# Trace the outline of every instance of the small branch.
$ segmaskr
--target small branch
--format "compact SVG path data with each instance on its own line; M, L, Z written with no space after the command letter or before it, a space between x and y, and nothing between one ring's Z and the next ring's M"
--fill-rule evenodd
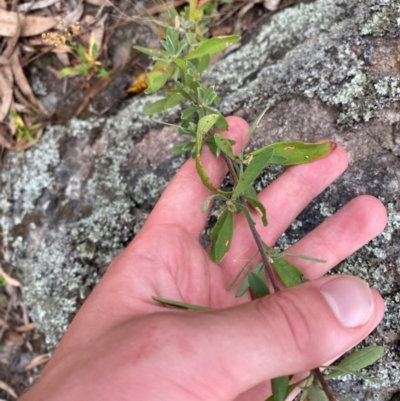
M279 283L276 277L275 272L270 262L267 254L265 250L263 242L260 236L255 227L250 224L249 225L250 230L255 241L259 251L266 270L267 275L270 280L274 290L274 292L279 292L280 288ZM234 185L236 186L238 182L238 178L231 159L225 154L226 153L221 152L225 162L226 163ZM241 204L247 208L247 202L241 197Z
M322 373L319 368L313 369L313 373L315 378L318 380L322 387L329 401L337 401L337 400L332 393Z
M233 183L235 187L238 183L238 179L232 160L223 152L221 152L223 158L227 166L233 182Z

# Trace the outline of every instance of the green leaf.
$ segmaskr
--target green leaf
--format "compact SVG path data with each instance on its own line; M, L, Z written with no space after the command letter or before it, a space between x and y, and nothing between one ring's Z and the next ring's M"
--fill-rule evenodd
M232 150L232 145L236 143L236 141L231 140L227 138L220 134L214 134L214 139L216 144L220 150L224 152L227 156L233 160L237 159Z
M151 56L164 57L168 57L168 53L165 51L158 49L154 49L138 46L134 46L133 48L141 52Z
M214 126L219 116L218 114L210 114L201 118L198 123L197 128L197 132L201 138Z
M196 66L197 72L201 74L208 66L210 62L211 59L209 54L207 54L202 57L198 59L193 61L194 62Z
M103 67L102 67L96 76L96 77L101 78L109 78L110 76L109 72Z
M242 195L244 198L254 209L261 217L263 225L266 226L268 225L267 215L266 214L266 210L263 204L259 201L256 193L253 187L251 186L250 185Z
M182 111L182 112L181 116L182 120L188 120L192 118L194 114L197 110L197 107L193 106L195 107L190 107ZM184 94L183 96L185 97Z
M200 119L197 126L196 137L196 146L195 150L196 154L196 169L202 182L210 191L214 192L218 192L218 189L214 187L201 161L201 154L202 144L204 136L213 126L217 120L219 116L218 114L212 114L204 116Z
M182 71L186 71L186 64L184 60L180 58L174 58L173 61L174 63L178 65L178 66Z
M165 40L161 40L161 44L167 52L171 55L175 55L176 51L176 50L172 41L170 37L168 35ZM169 27L168 29L170 29Z
M290 257L299 258L305 260L312 261L318 263L327 263L327 261L322 259L320 259L305 255L297 254L283 252L283 253L279 254L282 255L279 257ZM277 259L279 258L278 256Z
M235 204L240 211L243 212L249 225L251 226L255 226L256 224L256 223L252 217L249 210L247 206L244 206L239 203L235 202Z
M213 200L220 200L226 202L230 199L222 195L217 194L213 194L213 195L208 196L206 200L203 202L202 207L201 209L202 213L207 212Z
M275 401L285 401L286 398L288 394L289 380L290 376L283 376L272 379L271 382L272 391L274 398Z
M252 292L255 297L256 298L260 298L266 296L270 294L270 292L267 285L265 277L265 274L262 276L253 272L250 272L248 276L249 285Z
M271 257L273 261L271 263L275 270L286 287L292 287L301 284L303 281L303 275L301 271L294 265L289 262L283 257L277 258L274 257L280 253L272 248L271 248L264 244L266 251Z
M308 401L329 401L324 391L320 387L316 385L313 385L308 388Z
M251 125L249 131L247 132L243 142L242 148L241 152L243 153L244 147L247 145L248 141L251 137L258 126L258 125L260 121L271 106L271 104L268 104L265 108L256 118Z
M264 168L268 165L271 158L274 152L273 148L268 148L261 152L257 156L253 158L244 172L238 179L238 183L233 192L232 197L235 198L239 197L247 188L251 186L255 179L260 175Z
M361 373L358 371L340 368L336 366L329 366L329 367L325 367L327 368L332 369L333 373L339 373L336 377L342 376L345 375L352 375L377 384L382 384L383 382L384 381L373 377L366 374ZM322 368L325 368L323 365Z
M314 144L293 141L291 142L280 142L269 145L251 153L254 156L259 155L267 149L272 148L274 152L269 164L276 164L288 166L289 165L294 165L308 163L328 155L337 147L336 143L330 141Z
M206 137L205 140L210 150L215 157L219 157L220 153L220 149L217 146L215 142L214 137Z
M65 77L70 75L78 73L74 67L67 67L65 68L64 68L59 71L59 75L62 77Z
M204 102L205 92L204 88L200 86L200 87L197 88L197 97L200 103L203 103Z
M253 272L257 275L261 275L259 274L264 271L264 266L263 262L261 262L251 270L245 278L241 284L236 294L236 297L241 297L250 287L249 280L249 276L251 272Z
M385 349L381 346L369 346L354 352L348 356L337 365L329 367L331 369L344 369L350 372L357 371L366 367L372 364L382 357ZM344 373L336 372L332 372L325 376L327 379L331 379L340 376Z
M233 233L233 214L226 208L222 213L215 225L210 236L212 243L210 250L210 255L212 260L218 263L220 262L229 250L231 245Z
M177 155L185 153L192 150L195 145L195 142L191 142L187 143L184 143L186 144L176 146L171 149L171 153L175 155Z
M87 55L84 48L81 44L78 44L77 48L76 46L76 51L78 55L82 62L86 62L87 60Z
M148 86L147 90L145 92L146 94L150 94L155 92L165 85L169 78L173 75L175 69L176 68L172 65L167 68L165 68L157 70L153 70L148 74L146 78L146 82Z
M194 310L205 311L213 311L214 309L209 307L201 306L172 300L165 299L160 297L152 296L152 299L156 301L165 305L173 306L181 308Z
M207 55L211 55L219 52L225 49L231 45L238 42L240 40L240 36L234 35L233 36L221 37L214 37L201 42L197 48L188 53L186 57L187 60L196 59Z
M228 128L228 123L225 117L221 115L219 115L219 117L215 123L216 127L222 131L226 131Z
M159 113L163 111L167 110L179 104L183 99L183 97L179 94L175 94L173 95L168 97L147 105L143 108L143 114L149 115Z
M187 73L183 75L183 81L184 85L192 90L196 93L197 89L200 85L197 80L195 80L193 76L188 73Z

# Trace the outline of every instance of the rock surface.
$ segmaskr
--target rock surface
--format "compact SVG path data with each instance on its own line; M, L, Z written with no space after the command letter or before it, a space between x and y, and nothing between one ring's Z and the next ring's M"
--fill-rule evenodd
M368 193L378 197L387 205L389 223L384 233L339 266L336 271L354 274L365 279L384 296L387 310L384 320L364 343L385 345L385 356L367 372L385 380L383 385L373 385L348 378L333 385L360 400L387 401L400 386L400 218L398 197L400 174L400 85L400 49L397 38L400 32L400 0L318 0L289 8L276 14L248 37L244 38L242 45L208 71L206 79L215 84L222 97L221 111L226 114L237 114L251 121L269 103L274 106L262 121L253 142L255 147L273 141L296 139L310 142L325 138L335 140L346 148L350 156L350 169L301 214L279 243L283 248L297 240L355 196ZM84 121L74 120L67 126L48 127L41 143L23 154L8 156L8 168L0 170L0 223L4 233L4 249L7 262L20 269L24 284L23 291L34 321L46 335L49 346L54 347L66 329L71 318L115 255L122 250L140 228L161 192L184 159L170 155L169 149L181 140L172 129L156 127L153 121L139 113L144 104L157 98L137 97L115 116ZM260 186L266 185L276 173L266 174L260 181ZM179 115L174 110L162 117L172 122Z

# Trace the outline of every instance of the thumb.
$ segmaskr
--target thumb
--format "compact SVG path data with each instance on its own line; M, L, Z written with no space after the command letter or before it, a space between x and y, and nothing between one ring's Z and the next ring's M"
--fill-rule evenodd
M212 377L202 377L209 383L215 382L218 388L233 399L238 395L258 384L272 378L309 370L335 359L358 343L372 331L382 318L384 307L380 295L360 279L349 276L327 276L236 307L212 313L204 314L191 325L193 344L197 350L202 350L190 364L194 363L195 371ZM214 368L209 368L211 356Z

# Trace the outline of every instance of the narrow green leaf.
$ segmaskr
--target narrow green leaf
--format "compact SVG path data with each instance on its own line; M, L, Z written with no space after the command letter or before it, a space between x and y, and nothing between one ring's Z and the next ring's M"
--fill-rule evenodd
M221 37L214 37L201 42L199 46L195 49L188 53L186 57L187 60L195 59L220 52L220 51L224 50L231 45L238 42L240 40L240 36L234 35L233 36Z
M263 204L259 201L256 193L253 187L251 186L250 185L242 195L244 198L254 209L261 217L263 225L266 226L268 225L267 215L266 214L266 210Z
M153 70L147 75L146 82L148 85L148 87L145 92L146 94L150 94L155 92L165 85L165 84L168 80L173 74L175 69L175 68L172 64L172 66L158 70Z
M232 145L236 143L236 141L231 140L227 138L220 134L214 134L214 138L215 142L219 149L224 152L227 156L233 160L237 159L232 150Z
M252 153L253 156L257 156L269 148L274 149L274 157L272 157L269 164L292 165L308 163L328 155L337 147L336 143L329 141L315 144L292 141L293 142L280 142L269 145L253 152ZM287 160L284 161L283 157Z
M67 67L62 69L58 72L61 77L64 77L74 74L79 72L73 67Z
M272 379L271 382L272 391L275 401L285 401L286 398L288 394L289 380L289 376L283 376Z
M197 107L190 107L182 111L182 115L181 116L182 120L188 120L192 118L194 114L197 110ZM181 94L185 97L182 93Z
M252 271L253 272L258 275L264 270L264 266L263 262L260 262L258 265L253 268L245 278L241 284L236 294L236 297L240 297L250 288L249 279L249 275Z
M159 113L163 111L167 110L179 104L183 99L183 98L180 94L176 94L163 99L162 99L150 104L146 105L143 109L143 114L149 115Z
M239 178L238 183L233 192L232 197L236 198L242 194L247 188L251 186L255 179L260 175L264 168L268 165L271 158L274 152L273 148L269 148L261 152L255 157L253 158L244 172Z
M213 136L211 137L206 137L204 141L208 146L210 150L215 157L219 157L219 156L221 152L217 145L216 145L214 137Z
M220 262L229 250L231 245L233 233L233 214L226 208L221 215L216 223L210 236L212 243L210 250L210 255L212 260L218 263Z
M168 53L165 51L158 49L154 49L138 46L134 46L133 48L141 52L151 56L164 57L168 57Z
M209 208L213 200L220 200L226 202L230 199L222 195L217 194L213 194L213 195L208 196L206 200L203 202L202 207L201 209L202 213L206 212Z
M219 114L211 114L205 116L200 119L197 126L196 137L196 153L195 157L196 163L196 169L202 182L210 191L224 194L224 192L215 187L212 183L201 161L201 152L203 139L205 134L212 128L219 117ZM210 146L210 150L213 151L212 146Z
M270 292L266 283L265 277L265 273L263 278L259 275L253 272L250 272L248 278L250 288L255 298L260 298L266 296L270 294Z
M249 210L247 206L244 206L236 202L235 201L235 205L237 205L238 210L239 210L244 213L245 216L247 221L250 226L255 226L256 224L256 223L251 215Z
M348 356L337 365L328 368L333 369L345 369L348 371L357 371L366 367L372 364L382 357L385 349L381 346L369 346L354 352ZM329 379L342 375L338 372L332 372L325 376L328 380Z
M197 125L196 136L196 170L202 182L206 188L213 192L217 192L218 190L212 183L210 178L207 173L201 161L201 155L200 155L203 142L204 135L213 127L218 118L218 114L211 114L200 118L200 119Z
M184 60L180 58L175 58L174 57L173 62L178 65L181 70L186 72L186 64Z
M281 257L290 257L299 258L305 260L312 261L318 263L327 263L327 261L322 259L315 258L310 256L298 254L290 253L283 252L281 255L283 256Z
M205 96L205 92L204 88L200 86L200 87L197 88L197 97L200 103L203 103L204 101Z
M195 142L189 142L182 145L179 145L172 148L171 151L172 154L177 155L185 153L192 150L194 148L195 144Z
M306 389L307 390L303 390L301 394L300 399L301 401L306 399L308 395L308 390Z
M244 148L247 145L248 141L251 137L258 126L258 125L260 121L271 106L271 104L268 104L265 108L256 118L251 125L249 131L247 132L243 142L241 153L242 152L243 154Z
M286 287L292 287L301 284L303 281L303 275L301 271L294 265L289 262L283 257L276 259L273 258L280 253L279 252L268 246L264 244L266 251L271 257L273 260L272 265L282 281Z
M301 388L308 387L309 387L310 384L304 384L305 380L311 379L311 381L313 377L311 373L309 377L292 384L289 385L286 397L288 397L292 392L294 390L300 386ZM275 401L275 399L273 395L272 395L265 401ZM307 395L307 391L309 390L303 390L302 393ZM306 396L303 397L303 395L299 398L302 400L305 399ZM292 377L290 375L289 377L290 381Z
M384 381L373 377L366 374L360 373L359 371L348 369L339 368L336 366L328 366L330 367L325 367L331 369L332 369L332 374L336 374L335 378L345 375L352 375L377 384L382 384L383 382Z
M213 311L214 309L212 308L198 305L186 303L178 301L171 300L165 299L160 297L152 296L152 299L162 304L187 309L202 311Z
M176 50L172 41L170 37L167 36L165 40L161 40L161 44L167 52L171 55L175 55Z
M182 42L179 42L177 49L176 56L180 56L182 52L188 45L189 44L185 41L180 41ZM185 71L184 68L183 70Z

